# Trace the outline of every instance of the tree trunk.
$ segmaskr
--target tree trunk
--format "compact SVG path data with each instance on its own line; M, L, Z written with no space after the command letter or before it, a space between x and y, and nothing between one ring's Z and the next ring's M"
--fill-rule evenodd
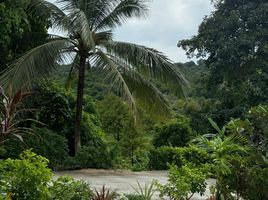
M80 55L79 68L79 73L77 89L76 109L75 125L74 134L74 154L76 155L79 150L81 146L81 137L80 133L82 117L83 100L84 88L85 74L86 56Z

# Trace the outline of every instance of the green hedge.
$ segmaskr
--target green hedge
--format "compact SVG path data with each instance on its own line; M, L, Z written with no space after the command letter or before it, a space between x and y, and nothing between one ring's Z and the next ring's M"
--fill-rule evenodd
M201 150L194 146L184 147L170 147L164 146L162 147L156 148L151 150L150 153L150 169L159 170L167 170L168 168L168 164L174 164L180 167L181 166L186 162L190 162L194 164L194 165L198 165L206 163L210 160L209 156L206 152Z

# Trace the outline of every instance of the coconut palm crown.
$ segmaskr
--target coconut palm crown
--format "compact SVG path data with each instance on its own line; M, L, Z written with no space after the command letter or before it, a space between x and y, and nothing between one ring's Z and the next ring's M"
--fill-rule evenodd
M77 93L76 114L74 136L74 151L77 152L80 147L80 128L83 102L85 71L88 69L93 70L97 70L99 74L105 74L105 80L110 83L130 106L135 113L136 108L135 97L140 97L156 107L165 109L168 107L164 97L156 87L148 81L145 77L155 77L160 78L175 86L176 92L181 92L186 84L186 81L180 73L175 69L173 64L167 57L157 50L140 45L124 42L114 41L112 33L113 29L125 22L130 18L135 17L145 17L148 10L147 7L147 1L143 0L58 0L56 5L44 0L32 0L30 3L30 11L41 16L50 16L53 28L66 34L66 36L48 35L47 41L41 45L34 48L27 52L18 59L1 75L0 84L5 87L19 88L23 85L31 86L31 83L41 77L46 77L52 70L56 61L66 62L72 59L73 63L71 66L70 73L76 73L78 77L77 84Z

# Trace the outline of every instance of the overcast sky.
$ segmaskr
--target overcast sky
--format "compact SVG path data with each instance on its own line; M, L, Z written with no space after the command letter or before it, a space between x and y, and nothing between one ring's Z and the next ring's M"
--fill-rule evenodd
M147 19L132 19L122 26L115 30L115 40L126 41L144 45L151 47L163 52L171 59L175 62L184 62L188 61L184 51L178 48L177 45L178 41L182 39L190 38L197 33L198 27L205 16L210 14L214 7L210 3L211 0L150 0L150 10ZM54 1L56 0L49 0Z
M185 52L177 47L177 44L179 40L190 38L197 33L199 24L200 24L205 16L210 14L214 7L210 4L210 0L153 0L150 6L150 10L149 15L146 20L142 19L139 20L135 19L129 21L121 27L116 30L116 40L119 40L133 42L155 48L160 51L164 52L169 58L176 62L184 62L189 61L185 55Z

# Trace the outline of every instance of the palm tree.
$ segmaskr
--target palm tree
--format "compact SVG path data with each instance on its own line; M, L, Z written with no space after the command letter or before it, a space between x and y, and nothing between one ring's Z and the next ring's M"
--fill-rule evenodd
M181 92L186 83L186 81L180 73L175 69L173 64L167 57L157 50L140 45L124 42L114 41L112 32L114 28L132 17L142 17L146 15L147 11L147 4L146 0L58 0L58 6L44 0L32 0L30 4L31 11L40 15L49 16L52 21L52 27L67 34L66 36L50 35L45 43L30 50L14 62L2 75L0 80L0 84L6 87L18 88L24 85L31 87L31 82L48 75L52 70L55 65L55 61L66 62L72 58L73 62L71 66L70 73L78 72L76 114L74 136L74 151L77 152L80 147L80 130L83 101L85 73L86 69L96 70L101 74L105 74L105 80L114 85L118 92L129 104L133 112L136 112L136 108L135 97L141 97L152 105L156 105L165 109L168 107L164 97L156 87L148 81L145 77L157 77L168 81L176 86L176 91Z

